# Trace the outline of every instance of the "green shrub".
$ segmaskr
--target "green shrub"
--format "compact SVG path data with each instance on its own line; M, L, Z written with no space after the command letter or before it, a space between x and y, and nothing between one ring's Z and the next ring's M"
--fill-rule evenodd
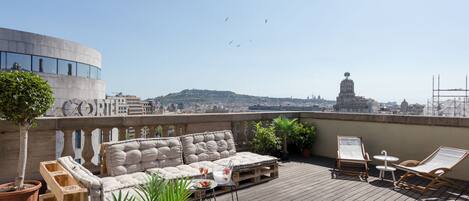
M272 154L282 150L283 154L288 154L289 150L293 153L299 153L305 149L311 149L315 141L316 133L316 129L314 126L306 124L299 122L295 119L289 119L280 116L274 119L271 124L267 126L263 126L261 122L255 123L255 134L252 143L254 151L259 153L266 154ZM287 142L289 146L287 151Z
M291 139L291 143L293 144L301 151L304 149L311 149L315 141L316 133L316 128L313 126L307 124L297 123L296 123L293 130L294 130Z
M43 79L39 76L33 73L22 71L2 71L0 74L0 117L18 124L32 124L35 118L44 114L52 105L54 101L54 98L52 90L47 81Z
M254 151L258 153L267 154L272 154L277 151L281 150L281 145L280 138L276 136L275 127L271 125L267 126L269 127L264 127L261 122L259 122L255 124L255 134L252 143Z

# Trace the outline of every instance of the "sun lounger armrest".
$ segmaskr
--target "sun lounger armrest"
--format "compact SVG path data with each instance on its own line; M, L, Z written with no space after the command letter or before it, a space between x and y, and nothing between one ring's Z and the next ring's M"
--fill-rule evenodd
M371 161L368 153L366 151L365 153L365 158L367 161Z
M438 168L436 169L435 169L429 172L429 174L433 175L437 175L438 176L446 173L450 171L450 169L448 168Z
M416 166L421 162L417 160L407 160L402 162L399 164L401 166L412 167Z

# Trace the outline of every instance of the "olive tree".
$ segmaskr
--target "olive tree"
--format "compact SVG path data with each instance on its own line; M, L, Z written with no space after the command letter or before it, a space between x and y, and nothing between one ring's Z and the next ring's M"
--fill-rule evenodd
M0 72L0 118L13 122L19 126L20 140L20 147L17 171L17 176L15 180L15 189L23 189L27 156L27 151L28 131L34 123L36 117L43 115L52 105L54 101L53 91L47 82L36 74L35 74L18 70Z

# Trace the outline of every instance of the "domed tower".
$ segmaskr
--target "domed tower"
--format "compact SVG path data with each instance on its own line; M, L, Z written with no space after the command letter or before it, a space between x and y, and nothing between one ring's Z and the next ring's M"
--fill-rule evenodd
M354 84L353 80L349 79L350 73L348 72L346 72L344 73L345 79L341 81L340 86L340 91L339 96L342 97L353 97L355 96L354 89Z
M408 109L408 102L404 99L401 104L400 107L401 114L402 113L407 113Z

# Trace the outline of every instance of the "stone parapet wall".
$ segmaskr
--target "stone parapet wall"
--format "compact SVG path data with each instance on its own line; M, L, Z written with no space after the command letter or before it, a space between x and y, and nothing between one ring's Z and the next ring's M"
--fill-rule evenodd
M98 157L99 142L122 140L131 138L165 136L178 136L190 133L221 130L232 130L236 145L238 150L246 150L250 148L250 142L252 138L252 121L270 121L274 118L281 115L291 118L298 118L301 122L311 123L317 127L317 140L314 146L313 154L334 158L336 157L337 144L336 135L354 135L363 137L368 151L372 155L378 154L384 149L403 160L410 159L417 159L422 160L439 146L449 146L469 149L469 119L463 118L384 115L344 113L298 112L255 112L251 113L195 114L167 115L147 115L104 117L64 117L38 118L37 127L31 129L29 143L29 155L27 172L28 178L41 179L38 170L39 161L50 160L56 158L56 152L63 156L70 155L81 160L90 170L98 170L98 164L92 163L92 159ZM5 121L0 120L0 153L0 182L10 181L16 175L17 158L19 147L19 136L17 126ZM458 166L450 176L461 179L469 180L469 163L469 159ZM74 148L73 137L77 130L81 130L82 144L79 150ZM63 148L56 145L56 135L60 137L60 142L64 141ZM376 160L373 164L379 164Z

